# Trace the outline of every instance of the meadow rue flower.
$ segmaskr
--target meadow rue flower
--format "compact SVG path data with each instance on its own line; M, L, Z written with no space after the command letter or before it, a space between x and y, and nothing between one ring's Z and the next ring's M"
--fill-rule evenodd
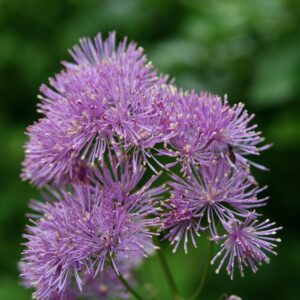
M153 206L153 210L148 206L148 212L152 213L156 211L156 207L152 204L157 204L163 199L162 194L167 191L166 184L159 185L150 189L153 183L158 179L161 174L152 175L148 181L143 180L145 176L146 168L142 162L141 157L134 157L131 155L125 155L118 159L110 152L106 161L101 168L94 168L92 172L89 173L90 182L101 187L104 191L112 192L116 197L120 196L122 197L134 194L143 197L139 204L145 204L149 202ZM140 190L138 187L141 185Z
M22 262L22 277L36 289L35 296L39 299L49 299L53 293L63 295L68 292L71 286L76 285L79 291L83 290L85 278L91 276L97 276L107 265L111 259L114 267L118 273L118 261L125 259L133 265L141 258L147 256L151 249L155 249L152 239L151 227L159 225L159 218L151 216L155 211L155 202L160 199L158 195L163 190L159 188L147 189L151 183L146 184L142 189L136 191L136 186L130 184L129 162L125 163L123 182L117 183L118 178L108 177L108 170L103 173L105 177L111 183L102 189L101 183L95 187L75 185L72 192L64 190L53 192L57 201L49 201L45 204L36 202L33 207L41 213L41 217L35 217L28 229L28 233L24 235L27 240ZM140 179L142 170L138 169L134 184Z
M162 214L163 222L163 229L165 233L164 239L168 239L173 247L173 252L176 252L182 240L184 240L184 249L187 254L187 247L189 236L195 248L197 247L196 238L200 236L200 229L205 230L205 228L201 228L199 227L197 218L198 216L193 209L191 202L186 201L184 194L177 191L173 191L171 195L170 201L166 201L163 203L163 207L166 212Z
M230 106L226 95L223 101L219 96L203 92L199 94L195 92L186 92L173 88L173 95L167 103L165 107L166 113L170 119L170 125L174 132L174 136L170 138L168 145L161 153L167 155L177 157L177 162L182 163L182 169L185 170L191 165L201 164L206 165L215 157L222 157L226 159L233 165L239 162L245 164L249 162L258 167L265 168L245 158L249 155L258 155L262 150L267 149L270 145L260 147L259 144L264 140L261 136L261 132L255 131L257 125L250 125L254 115L249 115L243 104L241 103Z
M114 32L106 40L102 40L101 35L97 36L94 41L87 39L82 39L79 46L76 46L70 51L75 63L64 63L65 69L50 80L50 88L42 84L39 109L43 116L39 121L28 128L29 141L26 145L23 178L29 179L34 183L41 186L53 180L57 185L65 175L72 177L74 164L77 160L81 159L93 164L103 160L104 154L107 148L114 149L117 154L132 148L143 153L145 159L147 159L147 149L151 149L156 144L166 141L172 133L163 115L164 98L168 96L165 90L167 77L158 74L144 54L142 48L138 48L134 42L127 45L126 38L117 47Z
M261 214L255 211L265 205L268 198L258 196L266 187L260 188L251 174L251 164L261 169L266 169L248 159L248 155L258 155L270 145L261 146L263 139L256 125L250 125L255 115L249 115L242 103L230 105L226 99L206 92L184 91L178 88L163 75L159 74L143 53L143 49L125 39L117 45L114 32L104 41L100 34L93 40L84 38L70 52L74 62L63 62L64 69L48 81L50 86L42 85L39 105L40 119L27 129L29 140L26 145L22 177L41 188L46 187L45 202L32 202L35 213L30 215L31 224L27 229L25 247L20 265L21 275L24 285L35 289L33 297L42 300L74 300L82 297L108 299L114 296L125 300L129 296L121 283L137 298L142 299L129 285L134 282L131 270L156 248L152 240L154 235L160 235L169 240L175 253L182 241L187 253L189 239L196 248L198 236L206 234L214 243L222 242L220 249L211 262L220 260L216 273L227 263L227 273L233 278L236 266L244 276L244 267L249 265L255 273L259 264L269 262L268 253L275 254L274 247L281 240L273 236L282 228L267 220L259 224L257 219Z
M275 222L271 223L268 219L259 224L256 218L250 213L244 222L237 220L233 220L223 224L226 232L223 236L214 238L215 241L223 241L221 249L211 261L212 265L221 256L221 260L216 270L217 274L227 259L227 265L226 270L232 280L234 276L235 265L239 269L241 276L244 276L244 266L249 266L254 273L258 270L258 266L264 262L268 264L270 260L266 253L277 255L277 253L273 249L277 247L276 242L282 241L278 238L274 237L277 231L282 229L282 227L274 227Z
M108 267L108 268L99 273L97 277L89 276L91 277L86 278L84 290L81 295L82 296L94 299L101 299L105 300L118 298L119 299L129 299L130 297L129 293L120 281L112 267ZM121 262L119 267L120 271L123 275L126 280L132 284L130 285L135 285L135 281L132 274L129 264Z
M225 159L213 160L210 165L199 168L194 168L192 173L186 177L181 177L174 174L170 176L172 180L169 184L171 188L171 196L169 200L165 205L166 211L164 215L164 228L168 230L166 237L174 244L176 241L175 251L181 241L184 237L184 247L186 252L188 239L189 235L194 245L196 245L195 236L200 234L208 226L210 233L213 237L218 236L217 224L222 224L238 217L246 217L253 209L264 206L268 197L259 199L257 194L266 188L259 188L254 180L249 174L249 169L246 168L238 170L234 169Z
M99 273L96 277L92 274L84 276L82 279L84 290L81 291L73 284L71 282L65 290L60 292L53 290L46 295L38 295L38 293L34 293L33 297L38 299L57 300L76 300L83 297L93 298L97 297L100 299L106 300L114 298L123 299L128 299L129 297L128 291L126 289L119 280L117 275L111 266L106 268L106 269ZM135 283L130 267L130 265L120 261L121 268L120 269L123 275L131 284L135 284ZM26 287L30 288L35 287L34 283L29 281L33 277L29 278L24 277L22 282ZM25 263L20 263L20 269L23 274L25 274L29 271L30 273L30 267Z
M186 172L191 165L203 164L207 164L211 157L211 153L209 147L210 140L208 136L204 134L201 122L198 113L199 96L194 92L185 92L173 86L169 86L169 91L172 96L167 99L165 107L165 113L169 118L169 125L172 130L174 130L174 136L171 137L165 145L164 149L160 149L159 154L172 157L176 157L176 162L167 164L169 168L179 163L182 165L182 171Z

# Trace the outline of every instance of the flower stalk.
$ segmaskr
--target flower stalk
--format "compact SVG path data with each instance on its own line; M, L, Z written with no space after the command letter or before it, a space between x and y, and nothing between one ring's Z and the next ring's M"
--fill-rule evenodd
M209 247L208 251L207 260L206 259L205 264L201 277L200 282L198 287L194 293L188 300L192 300L201 299L199 298L203 290L207 277L209 269L211 257L213 252L214 244L211 240L209 243Z
M138 300L145 300L130 284L119 271L118 273L114 266L112 260L112 259L109 255L110 264L112 267L117 277L124 286L128 291L131 294Z
M174 299L175 300L183 300L183 299L180 294L179 290L173 276L168 264L163 253L162 249L159 249L157 252L158 258L162 269L166 278L172 294ZM159 239L156 239L156 244L160 245Z

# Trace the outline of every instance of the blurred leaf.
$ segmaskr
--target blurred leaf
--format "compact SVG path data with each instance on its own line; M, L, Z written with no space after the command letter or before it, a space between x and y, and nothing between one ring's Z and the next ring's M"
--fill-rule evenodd
M299 90L300 60L299 54L300 50L300 43L292 41L293 42L278 48L271 47L260 57L257 58L257 69L254 75L254 80L251 92L252 102L260 106L274 106L282 104L293 99Z
M276 147L282 147L289 148L297 146L300 147L300 119L296 109L294 112L284 113L280 114L272 123L272 125L267 133L268 138L273 141Z
M194 66L194 64L198 64L205 59L206 55L205 48L200 45L189 40L181 39L174 39L170 40L167 40L162 43L158 44L152 52L151 56L155 62L155 63L161 70L165 70L169 71L173 68L180 66Z
M23 287L20 287L22 286L16 284L16 279L7 277L0 277L0 300L27 300L31 298L30 296L30 292Z

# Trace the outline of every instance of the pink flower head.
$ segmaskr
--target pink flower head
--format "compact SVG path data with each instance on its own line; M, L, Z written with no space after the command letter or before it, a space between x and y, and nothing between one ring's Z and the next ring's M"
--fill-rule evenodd
M244 266L250 266L253 272L257 271L260 264L264 262L268 264L270 260L266 253L269 253L274 255L278 254L273 250L278 246L274 243L282 241L278 238L274 237L277 231L282 229L282 227L273 227L276 222L270 223L268 219L261 223L254 219L252 214L249 214L244 223L238 220L230 221L224 225L226 232L223 236L215 239L217 241L221 240L224 241L221 247L221 249L211 261L212 265L219 257L222 257L217 269L216 270L217 274L227 259L227 265L226 269L232 280L233 279L235 266L239 269L241 276L244 276Z
M51 182L59 184L64 177L72 176L73 166L80 159L92 164L103 161L104 154L108 148L112 149L119 155L123 152L133 148L142 152L146 158L146 152L156 144L166 141L172 133L164 120L162 108L167 94L165 90L166 76L159 75L145 56L142 48L138 48L134 42L127 45L126 38L117 47L113 32L104 42L99 34L94 41L87 39L82 39L79 46L75 46L70 53L76 63L64 63L65 69L50 80L50 88L45 85L41 86L41 102L38 110L44 115L39 121L28 128L29 141L26 146L26 155L24 163L23 178L29 179L34 183L41 186Z

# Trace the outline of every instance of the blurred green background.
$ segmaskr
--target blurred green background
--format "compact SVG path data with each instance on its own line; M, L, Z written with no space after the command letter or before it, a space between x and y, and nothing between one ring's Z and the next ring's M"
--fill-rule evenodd
M30 293L18 285L17 262L20 258L22 235L26 221L24 215L28 210L28 201L39 194L27 183L21 182L19 175L23 152L22 146L26 140L24 129L37 118L36 108L38 87L61 68L59 61L69 58L66 49L71 47L82 36L93 36L100 31L105 35L112 30L117 30L119 40L125 35L139 43L159 70L176 78L177 85L186 88L205 89L222 95L227 93L231 102L245 101L248 109L257 115L256 121L269 142L273 142L275 146L256 160L270 167L271 172L256 172L259 183L269 185L268 193L271 197L268 207L264 209L265 216L275 220L285 228L280 234L283 240L278 249L279 256L272 259L270 265L264 265L255 276L248 271L246 278L231 281L224 272L216 276L211 269L202 300L216 299L224 292L237 294L246 299L276 299L295 300L300 299L300 244L299 223L300 202L299 191L300 109L299 105L300 85L300 0L184 0L180 1L140 0L101 1L85 0L50 0L46 1L20 0L0 0L0 134L1 140L0 155L0 300L15 300L30 299ZM187 257L180 251L174 256L167 245L164 249L181 290L187 295L197 285L207 251L207 244L204 240ZM138 273L141 280L151 279L158 290L160 299L171 299L156 258L151 258Z

